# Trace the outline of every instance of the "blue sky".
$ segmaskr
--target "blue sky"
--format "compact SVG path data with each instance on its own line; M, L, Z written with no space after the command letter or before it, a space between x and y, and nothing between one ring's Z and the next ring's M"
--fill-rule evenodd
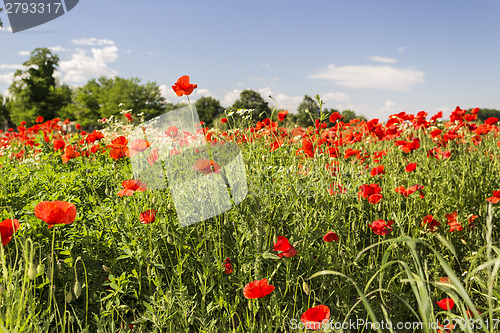
M312 96L319 94L326 102L326 108L350 109L369 118L387 119L389 115L403 111L414 113L424 110L431 115L441 111L448 115L456 106L500 109L500 0L468 1L455 0L425 1L365 0L353 1L319 0L310 2L290 0L259 1L175 1L82 0L76 7L65 15L43 25L17 33L9 32L9 22L4 10L0 15L5 27L0 32L0 91L5 95L14 71L29 58L29 53L38 47L50 47L60 58L58 78L71 86L83 85L88 79L102 76L140 77L143 83L154 81L162 87L168 101L175 103L186 100L176 96L170 87L181 75L190 75L192 83L199 84L192 97L211 96L220 100L223 106L230 106L244 89L254 89L271 102L267 95L272 95L282 107L294 112L305 94Z

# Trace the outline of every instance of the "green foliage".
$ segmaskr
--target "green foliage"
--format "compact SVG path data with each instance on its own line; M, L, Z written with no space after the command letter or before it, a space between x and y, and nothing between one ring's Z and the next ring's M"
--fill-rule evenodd
M9 88L12 98L9 104L10 117L15 124L19 125L22 120L26 121L30 126L38 115L47 120L57 117L59 110L68 104L71 100L71 94L68 86L64 85L58 86L54 76L54 72L60 59L47 48L37 48L32 52L29 60L23 63L23 66L28 67L26 70L17 70L14 75L14 80Z
M494 117L500 119L500 110L492 109L480 109L477 115L478 120L484 121L489 118L492 117Z
M4 129L12 126L10 116L9 108L8 103L9 103L9 99L4 97L0 94L0 129Z
M319 118L320 112L320 107L314 99L307 95L305 95L302 101L297 110L297 122L300 127L306 128L314 125L314 119Z
M269 107L268 103L264 101L264 100L260 94L253 90L247 89L240 92L240 98L234 102L232 108L234 112L238 109L252 109L254 110L252 118L256 121L262 120L270 116L271 109Z
M209 126L213 124L217 116L223 113L224 109L221 105L219 101L211 97L202 97L197 100L195 104L199 117L199 119Z
M139 78L135 78L127 79L119 77L110 78L102 77L98 79L91 79L84 86L77 88L74 92L73 102L61 110L60 117L76 121L86 128L93 128L98 126L95 120L112 116L121 117L120 111L130 109L130 113L134 116L143 112L146 121L161 114L166 111L166 100L161 94L159 86L154 82L149 82L145 84L141 84Z

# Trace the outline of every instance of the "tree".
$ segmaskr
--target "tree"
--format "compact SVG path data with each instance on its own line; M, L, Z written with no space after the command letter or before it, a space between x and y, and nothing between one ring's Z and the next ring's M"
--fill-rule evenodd
M298 111L297 118L297 122L300 127L314 126L314 122L311 118L311 115L313 119L319 118L320 114L320 107L314 99L307 95L305 95L302 101L297 110Z
M202 121L208 126L212 125L212 124L215 119L217 115L221 114L224 110L219 101L211 97L202 97L197 100L195 104L200 120Z
M10 105L10 115L13 122L19 125L22 120L26 121L29 125L33 124L36 117L41 116L47 120L55 118L59 110L71 101L71 91L67 85L58 86L54 74L60 58L56 55L52 54L50 50L46 48L37 48L32 52L29 60L22 64L28 69L24 70L17 70L14 75L14 80L9 88L12 98Z
M478 116L478 120L480 120L484 122L487 119L491 117L494 117L500 119L500 110L492 109L480 109L477 115Z
M119 77L109 78L101 77L98 79L91 79L84 86L77 88L73 95L74 102L63 109L60 114L61 118L68 118L76 121L86 128L98 126L97 120L101 118L108 118L112 115L116 117L122 117L120 111L124 109L131 109L132 115L143 113L146 120L153 118L165 112L166 100L162 95L159 86L154 82L149 82L145 84L141 84L139 78L135 78L127 79Z
M0 28L3 27L3 24L0 18ZM4 11L3 10L3 8L0 8L0 12Z
M9 110L9 99L4 97L0 94L0 129L5 129L9 127L12 127L13 125L11 122Z
M262 120L270 116L270 109L267 102L265 102L261 95L257 92L253 90L247 89L240 92L240 98L234 102L232 108L236 110L239 109L254 109L253 116L253 120L257 121Z
M348 109L343 111L342 110L341 114L344 118L340 119L344 122L347 123L351 120L356 119L358 119L362 121L366 121L366 119L365 117L360 115L359 116L353 111Z

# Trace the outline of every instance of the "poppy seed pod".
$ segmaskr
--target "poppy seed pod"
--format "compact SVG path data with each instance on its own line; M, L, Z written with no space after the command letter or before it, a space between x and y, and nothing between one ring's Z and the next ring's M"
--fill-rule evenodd
M30 280L34 280L35 279L37 274L37 270L34 266L33 263L29 263L28 266L28 278L29 276Z
M72 298L72 294L71 291L68 291L65 296L65 299L66 303L70 303L71 302L73 297Z
M77 299L78 299L81 294L82 290L82 288L81 283L77 280L76 280L73 290L74 293Z

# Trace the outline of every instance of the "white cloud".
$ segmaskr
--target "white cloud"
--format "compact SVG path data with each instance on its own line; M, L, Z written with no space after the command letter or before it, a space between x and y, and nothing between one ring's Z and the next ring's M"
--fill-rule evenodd
M12 32L12 28L9 26L7 27L0 27L0 32Z
M108 76L113 76L117 75L117 71L110 68L107 64L114 62L118 56L118 48L115 46L109 46L102 48L91 48L91 55L87 50L77 49L75 53L72 54L70 60L60 62L59 66L63 74L61 79L65 82L87 82L91 77Z
M14 75L14 72L9 72L11 73L1 74L0 75L0 82L2 82L6 83L10 85L12 83Z
M380 113L389 114L399 113L398 112L398 108L396 107L396 103L393 101L388 100L388 101L385 102L384 106L383 106L379 109Z
M332 65L327 66L325 70L320 73L308 76L308 78L319 79L326 79L331 80L338 85L351 88L361 88L386 89L396 91L408 91L414 84L423 82L424 73L411 69L398 69L388 66L357 65L339 66Z
M368 59L376 62L387 63L397 63L398 61L397 59L385 57L377 56L370 56L372 57L368 57Z
M0 69L23 69L21 68L25 67L20 64L0 64Z
M30 54L30 52L28 51L20 51L17 53L21 56L29 56Z
M52 47L48 47L51 51L56 52L69 52L72 50L63 47L61 46L50 46Z
M234 104L234 103L240 96L240 92L241 94L242 90L235 89L231 91L226 93L222 98L220 101L222 106L227 107L228 107Z
M350 100L350 96L348 94L340 92L330 92L319 96L327 103L342 102Z
M89 38L83 38L79 39L75 39L71 40L72 43L76 45L95 46L115 45L114 44L116 43L114 41L105 39Z

